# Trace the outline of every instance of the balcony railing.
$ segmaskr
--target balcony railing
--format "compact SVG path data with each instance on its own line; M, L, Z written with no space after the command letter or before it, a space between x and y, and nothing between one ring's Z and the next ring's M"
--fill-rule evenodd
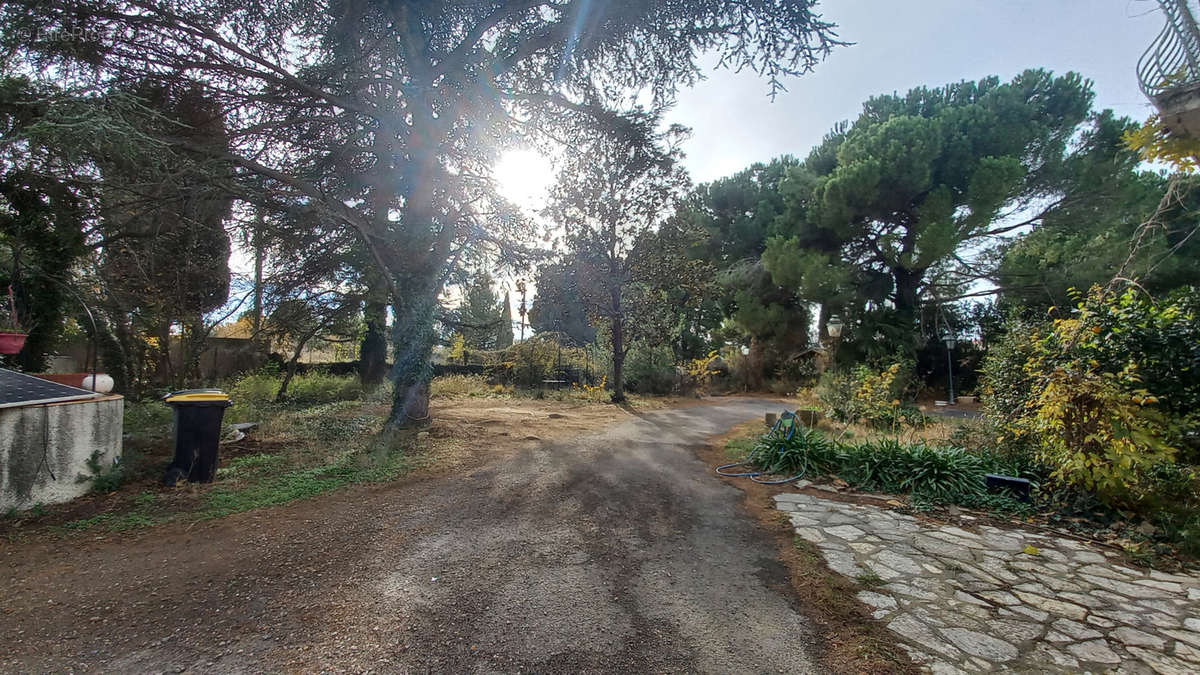
M1196 0L1158 0L1166 20L1166 25L1138 62L1137 72L1142 90L1150 98L1158 104L1163 96L1169 96L1179 91L1192 89L1200 85L1200 29L1196 24L1194 8Z

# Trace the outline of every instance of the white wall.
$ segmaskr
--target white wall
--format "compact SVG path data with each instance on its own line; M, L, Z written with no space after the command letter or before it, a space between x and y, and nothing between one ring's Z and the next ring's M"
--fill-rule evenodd
M88 459L97 452L101 467L109 468L121 452L123 425L123 396L107 396L98 399L0 409L0 512L13 508L26 509L36 505L69 501L90 490Z

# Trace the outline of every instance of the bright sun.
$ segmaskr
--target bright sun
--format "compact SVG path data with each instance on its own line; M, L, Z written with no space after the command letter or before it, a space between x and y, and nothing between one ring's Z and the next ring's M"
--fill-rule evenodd
M547 158L532 150L521 149L504 152L494 167L494 175L499 186L500 195L526 210L535 210L544 206L549 188L554 180L553 166Z

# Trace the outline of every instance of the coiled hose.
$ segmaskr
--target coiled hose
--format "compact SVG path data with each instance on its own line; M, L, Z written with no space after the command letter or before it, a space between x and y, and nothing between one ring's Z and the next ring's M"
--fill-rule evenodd
M754 482L766 485L776 485L788 483L802 478L808 471L807 451L804 453L803 468L797 475L781 480L761 480L757 478L767 473L760 471L734 472L726 472L730 468L742 466L753 466L758 455L769 447L769 439L777 438L781 430L786 427L786 432L782 440L786 443L792 439L800 422L798 417L792 411L783 411L773 427L755 446L748 455L745 461L732 463L716 467L716 472L720 475L728 477L748 477Z

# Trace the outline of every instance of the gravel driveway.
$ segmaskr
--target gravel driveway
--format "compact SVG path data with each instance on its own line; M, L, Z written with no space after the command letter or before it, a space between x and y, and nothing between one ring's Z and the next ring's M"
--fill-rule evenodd
M729 398L715 404L643 413L599 433L568 442L545 443L462 474L345 490L329 497L197 525L166 525L130 539L93 541L81 537L29 544L4 544L0 574L0 670L11 671L67 670L252 672L271 671L556 672L600 671L813 672L811 624L791 607L787 571L778 563L773 541L738 507L740 492L716 480L692 450L733 425L781 408L778 402Z

